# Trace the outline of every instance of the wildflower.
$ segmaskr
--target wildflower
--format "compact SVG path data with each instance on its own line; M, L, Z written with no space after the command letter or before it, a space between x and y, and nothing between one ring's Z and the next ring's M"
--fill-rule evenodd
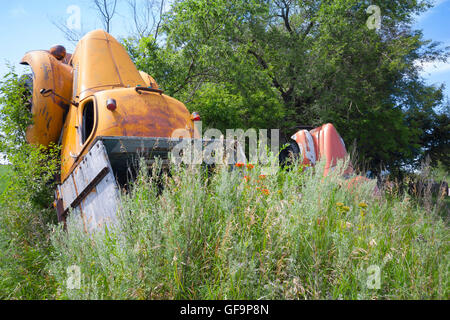
M264 179L266 178L266 175L259 175L259 179L263 180Z
M340 202L336 203L336 206L339 207L343 207L344 205L344 203Z
M249 182L250 178L249 176L244 176L244 178L245 182Z
M268 189L263 189L261 190L263 194L264 192L265 195L269 195L270 193Z
M245 165L244 163L236 163L235 166L239 168L242 167L246 166Z
M350 207L347 206L343 206L342 209L345 213L346 212L350 211Z
M250 170L254 168L254 165L252 164L247 164L247 169Z
M369 207L368 206L366 203L362 202L360 204L359 202L359 207L364 209L365 208Z

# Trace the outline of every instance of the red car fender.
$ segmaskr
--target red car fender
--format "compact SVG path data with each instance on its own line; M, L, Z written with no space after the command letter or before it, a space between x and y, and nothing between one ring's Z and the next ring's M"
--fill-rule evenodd
M324 176L337 165L337 160L345 160L347 156L345 145L340 135L332 124L328 123L310 131L305 130L301 130L294 134L291 138L296 141L299 146L301 154L302 164L315 165L316 161L320 160L325 156L326 162ZM351 174L353 170L350 164L345 170L344 174Z

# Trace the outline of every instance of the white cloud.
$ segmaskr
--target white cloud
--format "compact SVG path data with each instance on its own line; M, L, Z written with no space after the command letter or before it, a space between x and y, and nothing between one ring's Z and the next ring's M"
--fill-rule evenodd
M436 0L435 3L435 7L436 7L442 4L443 3L449 1L447 0Z
M436 8L449 0L435 0L434 5L432 8L421 14L416 16L415 19L416 23L422 22L424 20L434 13Z
M424 63L417 62L416 65L417 66L421 69L421 73L428 76L433 74L438 74L448 72L450 72L450 61L446 62L439 61L437 62L422 62Z
M28 14L28 13L23 6L24 5L19 5L9 10L9 15L14 18L18 18L27 16Z

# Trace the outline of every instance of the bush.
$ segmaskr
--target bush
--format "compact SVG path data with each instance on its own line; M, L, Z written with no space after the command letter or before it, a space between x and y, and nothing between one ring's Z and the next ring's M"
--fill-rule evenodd
M27 98L23 83L12 68L0 84L0 131L2 135L0 142L0 152L6 155L9 162L7 177L7 181L4 185L5 190L0 194L0 299L42 299L53 295L54 286L52 279L46 271L45 267L48 261L51 248L49 240L50 225L55 223L55 212L51 207L54 185L54 177L59 168L59 148L55 146L47 148L27 144L25 137L26 128L32 123L31 115L27 108ZM6 180L6 175L1 178Z

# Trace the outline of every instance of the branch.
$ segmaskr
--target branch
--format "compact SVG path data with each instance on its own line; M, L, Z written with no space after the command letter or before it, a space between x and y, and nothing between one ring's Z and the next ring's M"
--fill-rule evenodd
M312 21L311 20L307 27L302 36L302 41L304 41L314 25L314 22Z
M275 1L276 6L280 9L281 9L281 14L278 14L277 16L282 18L285 26L288 32L292 34L293 32L293 30L290 24L289 18L290 8L290 3L288 3L284 0L279 1Z
M249 48L248 53L254 56L257 60L261 67L265 70L267 70L268 69L268 65L264 59L258 54L254 51L250 49ZM288 97L288 92L285 92L283 88L276 78L273 76L271 76L273 84L280 92L284 100L286 100Z
M165 0L145 0L141 1L135 0L128 0L127 3L131 10L131 14L133 18L134 27L135 31L133 31L137 36L139 38L147 37L149 34L154 33L154 38L157 39L162 21L162 18L164 10Z
M282 17L284 21L285 26L288 31L288 32L292 34L293 31L290 25L289 18L289 13L290 9L289 7L285 7L285 9L282 9Z
M85 33L81 30L78 31L70 28L67 25L64 21L52 20L51 19L51 23L61 31L66 39L74 44L77 44L84 34Z
M99 0L94 0L94 3L97 9L101 16L102 22L108 33L110 32L110 22L112 19L116 11L117 0L112 0L113 2L108 1L110 0L103 0L103 3Z
M162 0L160 7L159 19L156 29L155 33L155 37L153 38L157 39L160 26L162 20L162 16L164 5L164 0Z
M174 89L173 94L178 92L184 88L188 82L191 77L191 73L194 66L194 59L192 59L188 70L187 75L185 79L181 85L175 90Z

